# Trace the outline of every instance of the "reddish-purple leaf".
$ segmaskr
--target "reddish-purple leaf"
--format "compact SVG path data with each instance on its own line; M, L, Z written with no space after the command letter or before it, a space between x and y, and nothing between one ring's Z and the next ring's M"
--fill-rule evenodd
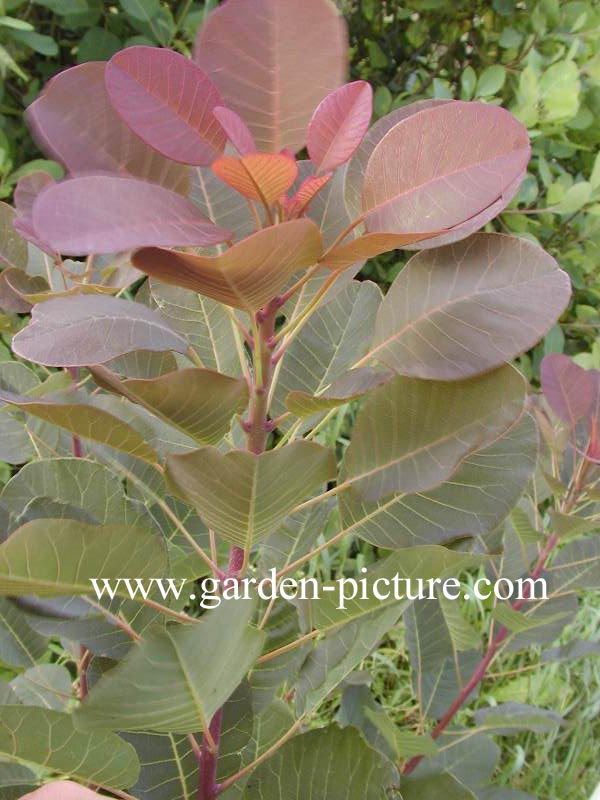
M576 422L589 414L592 410L596 394L596 387L593 373L580 367L568 356L561 354L550 354L542 360L540 371L542 390L551 409L558 417L571 426L575 426Z
M136 179L106 175L90 175L73 178L50 186L41 192L33 206L33 224L36 235L48 242L58 252L70 255L80 255L124 251L143 246L209 246L228 240L232 234L206 220L200 213L198 207L182 196L165 188Z
M229 0L213 11L200 30L194 54L195 61L213 80L221 92L225 105L238 113L248 125L260 151L277 152L287 146L295 153L304 146L307 127L316 106L333 90L344 83L347 70L347 33L345 24L331 0Z
M213 113L233 146L241 156L247 155L256 152L256 146L251 132L242 118L235 112L222 106L218 106L213 109Z
M112 105L131 130L162 155L184 164L208 165L223 152L226 140L224 132L212 112L221 102L220 94L208 76L192 61L173 51L147 46L136 45L116 53L106 66L105 85Z
M364 81L357 81L343 86L328 95L319 105L315 111L308 128L307 137L307 146L310 157L317 167L319 172L328 172L347 162L363 140L369 126L372 114L373 93L370 85Z
M450 229L475 220L476 225L482 225L489 212L496 214L505 205L506 199L523 175L529 158L530 150L527 131L510 113L499 107L476 102L452 101L439 106L427 108L404 119L393 127L375 147L366 167L362 199L367 228L370 232L406 232ZM466 236L470 231L463 228L457 238Z
M30 323L13 338L12 347L16 354L32 362L49 366L63 367L101 364L137 350L164 352L171 350L185 354L189 346L185 338L171 329L163 317L157 312L140 303L101 295L80 295L75 297L62 297L49 300L34 306Z
M310 176L304 179L292 197L285 199L285 210L288 218L292 218L297 217L307 211L312 201L324 186L331 180L333 173L329 173L319 176Z
M45 252L54 253L50 246L36 235L33 227L32 214L34 201L42 190L55 182L51 175L42 171L38 171L25 176L18 181L14 194L14 200L16 211L16 217L14 223L14 227L26 240L31 242Z
M23 796L20 800L102 800L101 796L87 788L81 786L71 781L56 781L44 785L35 791Z
M40 96L27 108L26 117L35 138L43 151L60 162L72 173L107 171L146 179L171 189L185 193L189 185L189 169L166 159L133 134L111 106L104 84L105 62L88 62L60 73L49 82Z

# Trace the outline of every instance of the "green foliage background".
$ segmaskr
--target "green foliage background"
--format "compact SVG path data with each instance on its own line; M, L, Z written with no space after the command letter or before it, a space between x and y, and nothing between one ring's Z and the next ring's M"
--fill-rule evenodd
M518 197L493 224L498 229L533 238L554 255L571 276L575 291L570 309L540 345L520 361L524 371L535 382L540 359L549 352L573 353L583 366L600 368L600 157L597 152L600 139L600 5L594 0L495 0L488 2L473 0L337 0L350 24L352 77L367 79L374 85L376 116L383 116L396 106L427 97L481 99L510 109L529 127L533 148L532 162ZM113 4L94 0L0 0L0 199L9 199L20 176L40 167L40 156L24 125L23 111L53 74L75 63L109 58L117 49L134 43L166 45L189 54L196 30L217 1L168 3L157 0L122 0ZM490 692L499 703L507 699L551 705L571 720L568 728L550 736L527 734L503 742L503 776L510 783L543 798L585 800L599 778L593 772L600 760L597 723L600 707L600 669L594 660L540 665L534 655L504 658L495 668L501 673ZM408 664L401 635L389 638L370 660L374 694L400 720L410 713ZM405 261L405 253L386 255L367 264L363 274L387 288ZM597 637L598 600L589 597L570 636ZM337 568L359 569L369 552L350 552L341 547L334 556ZM332 429L332 438L343 436L344 430ZM60 175L58 165L43 164ZM85 98L81 98L81 113L85 115Z

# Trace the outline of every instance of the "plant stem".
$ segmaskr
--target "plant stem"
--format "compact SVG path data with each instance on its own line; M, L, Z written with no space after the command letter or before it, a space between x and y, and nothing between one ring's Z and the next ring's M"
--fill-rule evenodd
M264 452L269 431L268 425L269 391L272 374L272 342L276 317L280 303L273 301L262 311L257 313L253 326L253 346L254 368L250 388L250 400L249 417L245 424L248 451L257 455ZM208 731L203 737L202 748L199 765L199 783L197 800L214 800L222 789L217 782L217 771L223 712L222 707L215 714L211 720ZM232 546L229 557L229 563L226 578L234 578L240 576L246 566L248 554L244 548Z
M467 683L461 690L432 731L431 736L434 740L440 736L472 693L485 677L489 666L497 654L502 644L509 634L509 630L503 625L490 640L486 652ZM555 533L548 538L545 546L540 553L535 566L529 576L534 582L540 575L545 567L550 556L559 541ZM407 762L402 771L403 776L409 776L416 768L424 756L415 756ZM518 611L523 607L529 598L529 592L531 584L527 584L523 593L524 597L511 604L512 609Z

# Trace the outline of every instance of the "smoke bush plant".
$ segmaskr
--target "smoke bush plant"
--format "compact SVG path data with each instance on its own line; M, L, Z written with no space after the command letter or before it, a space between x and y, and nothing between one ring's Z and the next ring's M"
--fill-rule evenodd
M370 128L372 92L364 81L345 84L347 43L344 23L329 0L229 0L208 16L191 60L168 50L134 45L104 63L86 63L57 75L26 113L41 148L66 168L64 181L36 172L18 182L14 211L4 206L0 297L4 310L32 316L12 340L15 360L1 364L2 458L20 467L0 495L6 537L0 548L0 656L16 676L2 691L0 784L11 799L31 790L36 800L90 800L100 793L139 800L300 799L310 790L312 798L514 798L524 795L490 785L499 753L490 735L551 730L562 722L555 712L512 703L456 718L501 650L552 642L576 611L575 591L598 585L598 542L587 535L595 526L598 380L565 357L548 357L542 369L548 405L531 396L510 361L549 331L570 300L570 283L555 261L532 241L479 231L510 202L526 172L530 149L525 129L506 110L479 102L425 101L397 109ZM480 609L490 633L479 634L471 606L445 601L356 600L340 610L331 594L318 601L228 601L202 614L193 598L118 590L113 598L93 595L90 578L219 580L224 589L245 575L300 575L324 550L353 535L375 546L365 585L384 577L441 578L485 570L493 578L549 575L549 600L508 599ZM357 667L402 618L412 663L416 711L399 727L376 702ZM396 248L418 249L384 298L374 284L354 279L365 259ZM325 728L309 729L321 701L338 691L338 718ZM50 638L61 638L66 653L57 661L38 663ZM344 446L332 447L328 422L353 425ZM538 426L546 443L539 456Z

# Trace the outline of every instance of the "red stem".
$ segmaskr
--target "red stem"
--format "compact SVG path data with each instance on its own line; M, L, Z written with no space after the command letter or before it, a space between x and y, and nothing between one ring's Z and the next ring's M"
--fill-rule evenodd
M485 677L487 670L497 653L502 643L509 634L508 629L502 625L491 639L485 654L477 666L469 681L462 689L432 731L431 736L434 740L440 736L469 697L479 684ZM539 577L558 541L556 534L552 534L548 539L546 545L540 553L535 566L530 575L533 582ZM424 756L415 756L407 762L402 771L403 776L409 776L416 768ZM531 584L527 584L524 589L523 597L511 604L513 610L520 610L528 600Z
M257 386L254 381L251 390L249 417L244 427L247 433L247 450L258 455L264 451L269 430L268 425L268 403L271 372L272 341L277 310L280 306L279 299L275 300L255 316L258 324L259 341L254 342L254 356L261 359L262 377L261 385ZM219 793L219 785L217 781L217 771L223 712L222 707L214 715L209 725L210 738L203 736L199 768L199 784L197 800L215 800ZM228 567L226 577L235 577L239 575L244 566L246 554L243 548L233 546L230 551Z

